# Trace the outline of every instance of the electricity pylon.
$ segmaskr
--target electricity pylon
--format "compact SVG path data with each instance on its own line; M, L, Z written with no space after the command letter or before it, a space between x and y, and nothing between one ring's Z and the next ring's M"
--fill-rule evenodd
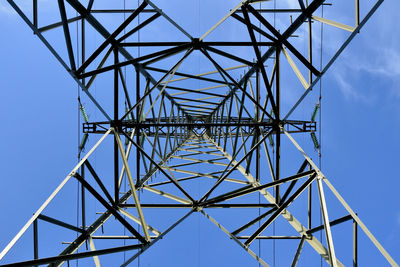
M353 222L352 264L357 267L357 229L361 228L391 266L398 266L296 140L296 135L310 135L308 145L319 149L316 120L319 104L314 107L305 102L306 97L383 1L379 0L361 16L359 0L347 4L352 13L354 25L350 26L319 15L324 5L324 0L296 1L297 8L286 6L277 8L268 2L258 9L256 1L243 0L234 7L227 7L228 13L201 36L193 36L150 0L143 0L137 7L120 9L117 3L105 4L99 1L58 0L56 6L34 0L29 7L7 0L14 9L57 59L79 86L89 104L84 106L78 98L84 122L82 128L84 134L79 149L80 161L0 254L0 260L9 252L28 228L33 227L33 260L16 262L15 265L43 265L59 266L74 259L93 258L95 266L100 266L102 255L135 250L121 266L129 265L193 213L199 213L214 224L264 267L272 263L258 254L255 243L288 240L296 245L285 256L293 267L300 261L305 244L330 266L344 266L340 255L335 248L334 226L349 221ZM66 184L75 178L81 186L80 225L73 225L43 211L53 203ZM49 257L39 257L38 220L71 230L78 235L59 254ZM341 31L342 43L329 57L326 65L317 67L315 47L321 40L312 32L321 23ZM346 214L333 220L328 209L326 191L333 196ZM98 203L105 209L95 220L90 215L89 199ZM125 235L108 235L101 231L109 223L110 229L123 226ZM102 159L99 167L91 159L96 154L112 154L112 159ZM270 235L272 226L283 224L291 229ZM295 102L287 100L288 86L295 89L297 93ZM94 240L110 241L108 247L96 250ZM233 218L223 215L222 207L237 211ZM92 122L86 110L97 113L103 118ZM168 216L150 212L150 208L168 210ZM59 20L51 24L46 14L57 14ZM310 111L311 119L304 118L299 109ZM114 240L127 240L128 244L116 247ZM182 217L171 220L182 209L187 211ZM214 219L208 212L214 209L220 211ZM322 225L315 225L315 219L321 213ZM281 21L278 16L289 16L291 21ZM250 209L259 212L250 214L242 209ZM105 144L110 138L112 142L112 149ZM296 206L300 200L308 204ZM289 164L282 166L283 157ZM318 238L317 233L324 233L323 238ZM292 147L281 146L284 141ZM290 86L285 82L294 78ZM98 140L92 144L87 138ZM96 94L92 88L97 83Z

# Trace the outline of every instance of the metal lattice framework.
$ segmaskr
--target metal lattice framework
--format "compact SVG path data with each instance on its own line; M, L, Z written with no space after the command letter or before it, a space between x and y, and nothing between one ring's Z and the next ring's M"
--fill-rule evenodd
M83 120L83 135L80 152L89 146L88 137L98 140L1 253L0 260L9 252L28 228L33 227L34 259L1 266L40 265L60 266L69 260L92 257L96 266L100 266L101 255L127 251L136 251L122 266L128 265L193 213L201 213L263 266L271 264L268 259L262 259L253 249L254 241L268 242L272 240L285 239L295 243L296 250L290 252L291 266L296 266L306 243L331 266L344 266L336 252L331 227L347 221L353 221L353 264L357 267L357 229L361 228L391 266L398 266L293 137L307 132L318 148L316 117L318 105L309 121L297 111L316 84L383 1L379 0L361 17L358 0L352 2L354 27L318 15L325 0L294 1L298 8L287 7L258 9L255 1L243 0L228 12L220 21L198 38L191 35L150 0L145 0L134 9L118 9L118 5L109 3L105 9L93 9L97 1L59 0L55 3L57 22L49 23L41 15L40 1L32 0L28 15L16 1L7 0L15 10L75 80L90 102L86 107L80 103ZM69 181L74 179L80 182L81 188L81 226L75 226L43 212ZM58 256L38 258L38 219L77 233L77 237ZM329 57L325 66L317 67L313 59L313 22L325 24L348 33L337 50ZM113 152L108 175L99 174L107 167L92 164L91 158L106 140L113 139ZM221 223L209 215L208 210L219 208L260 210L258 217L237 211L242 220L227 220L221 217ZM146 211L151 208L168 210L173 214L176 209L186 209L187 213L163 229L158 230L159 217ZM330 220L325 193L328 188L347 212L344 216ZM286 87L281 84L291 75L295 75L295 89L303 91L292 104L284 101ZM94 240L132 239L138 243L95 250ZM111 217L128 232L122 236L106 235L100 231ZM84 201L90 198L101 204L105 211L91 222L86 215L90 212ZM293 229L296 235L265 235L274 223L285 223ZM284 138L296 150L287 169L281 168L281 159L288 152L280 146ZM233 23L237 34L232 42L227 40L222 33L227 23ZM271 15L292 14L290 23L273 23ZM293 215L288 209L302 196L308 203L304 209L294 209ZM90 121L86 113L89 108L103 117L97 121ZM315 212L322 212L323 225L311 224ZM296 34L305 36L306 52L293 38ZM98 79L103 93L93 94L93 87ZM107 17L114 15L123 16L122 24ZM76 37L71 33L74 22L80 26ZM322 231L324 235L323 241L314 234ZM199 65L208 70L199 72ZM308 103L304 108L312 111ZM137 39L140 31L143 40ZM135 22L140 15L141 21ZM260 194L261 200L255 201Z

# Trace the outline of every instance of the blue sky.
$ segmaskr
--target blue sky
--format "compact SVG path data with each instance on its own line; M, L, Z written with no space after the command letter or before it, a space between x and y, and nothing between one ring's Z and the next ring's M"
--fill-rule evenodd
M385 1L380 8L323 78L322 127L322 170L377 238L396 260L400 262L400 210L398 206L399 166L398 159L400 128L400 51L398 47L400 36L398 29L394 28L397 21L396 13L400 6L396 1ZM76 84L19 17L11 10L5 0L0 1L0 31L3 35L0 52L2 61L0 81L1 95L0 116L3 127L0 140L2 169L0 195L2 215L0 221L0 250L5 246L77 162L77 92ZM194 233L193 237L171 233L172 237L162 241L142 259L145 266L158 266L162 261L166 266L189 266L195 259L197 266L219 266L257 264L254 260L229 240L212 225L200 223L199 217L195 217L182 226L182 231L189 230L192 223L202 230ZM213 19L223 16L238 1L230 1L226 6L219 2L212 13L206 7L198 13L195 8L199 3L187 3L182 7L190 16L178 16L171 7L169 15L190 28L194 35L200 35L213 24ZM364 237L365 244L360 251L361 266L385 266L383 259ZM5 259L10 262L31 257L32 253L30 243L31 231L15 247ZM336 47L336 34L326 35L324 46L327 57ZM211 233L215 238L210 241L216 245L208 249L199 247L207 245L202 233ZM179 264L175 265L178 250L185 254ZM65 194L65 201L75 203L74 195ZM67 192L74 192L77 186L75 182L68 185ZM328 196L329 206L338 205L332 197ZM163 0L158 4L166 11L169 7ZM61 216L70 217L76 216L72 210ZM305 151L316 157L311 145ZM176 241L173 248L168 248L174 240L183 240L179 245ZM207 13L210 19L203 21L202 12ZM311 102L315 102L316 90L310 96ZM92 118L99 120L100 116L93 111ZM307 117L311 110L299 111ZM189 247L200 248L199 252L194 252ZM158 251L165 252L156 258ZM308 140L299 138L306 145ZM226 245L228 250L220 249ZM203 8L210 3L204 2Z

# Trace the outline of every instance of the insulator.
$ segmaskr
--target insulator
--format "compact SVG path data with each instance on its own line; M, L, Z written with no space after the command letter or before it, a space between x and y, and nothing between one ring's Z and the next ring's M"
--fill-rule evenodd
M126 118L129 122L130 121L132 120L132 113L129 113ZM128 113L129 110L126 106L125 111L125 113Z
M125 138L125 147L128 146L129 142L128 138Z
M314 108L311 118L311 121L314 122L316 118L318 111L320 107L320 105L321 104L317 103Z
M271 108L269 113L271 116L272 118L274 114L272 107Z
M140 121L145 121L146 119L145 114L142 112L140 115Z
M319 143L316 136L314 132L312 132L310 133L313 143L314 143L314 147L317 149L319 149L320 145L319 147Z
M81 151L83 150L88 139L88 133L85 133L83 137L79 146L79 150Z
M88 116L83 105L81 104L79 107L80 110L83 118L86 123L89 121Z
M274 143L272 135L269 135L268 137L270 144L271 147L274 147Z

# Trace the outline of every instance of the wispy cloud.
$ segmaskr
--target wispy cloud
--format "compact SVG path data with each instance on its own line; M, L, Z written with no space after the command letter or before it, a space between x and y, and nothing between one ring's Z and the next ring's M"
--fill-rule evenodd
M365 104L372 104L374 101L374 97L372 97L362 93L362 91L358 90L357 87L354 87L344 73L340 72L335 72L334 74L334 78L337 84L339 89L342 93L344 96L346 100L352 101L361 102Z
M350 68L356 71L361 71L369 73L373 75L382 75L389 78L400 78L400 52L395 48L390 46L386 47L380 45L378 50L375 45L365 45L365 53L356 54L350 55L353 59L351 64L349 60L344 60L344 65L348 68ZM366 42L373 41L373 38L368 38ZM349 54L344 57L348 58ZM356 64L353 63L356 62Z
M394 2L382 5L378 11L366 25L361 32L355 39L357 50L352 43L341 56L335 68L337 72L334 77L341 91L346 99L350 101L361 101L367 103L372 103L370 98L377 99L379 94L391 97L400 98L400 51L397 46L400 41L400 35L394 34L393 29L387 25L394 25L396 16L391 16L400 5ZM364 87L359 84L355 87L355 83L360 83L354 77L364 77L368 76L373 83L364 83ZM329 51L333 49L329 44L333 44L331 36L326 36L324 46ZM379 87L379 91L373 89Z
M0 2L0 12L1 14L5 14L9 16L12 16L16 14L14 10L12 8L8 3Z
M389 93L393 97L400 98L400 52L390 45L386 47L378 45L379 49L375 46L371 44L366 46L366 53L360 54L352 55L353 59L351 61L356 63L349 64L350 60L344 60L342 65L345 72L351 72L356 75L358 74L367 73L371 77L383 84L385 84L386 93ZM372 37L369 38L372 44ZM400 36L399 41L400 43Z
M284 2L284 6L290 8L299 8L299 5L298 1L286 0L282 1Z
M18 15L11 5L5 1L1 1L0 4L0 14L5 14L9 16L13 16L17 17ZM44 11L54 10L54 6L56 6L57 2L58 1L44 0L37 0L39 1L38 6L40 7L40 11L46 10ZM21 10L23 12L28 15L28 14L32 14L33 6L32 1L17 1L17 5Z

